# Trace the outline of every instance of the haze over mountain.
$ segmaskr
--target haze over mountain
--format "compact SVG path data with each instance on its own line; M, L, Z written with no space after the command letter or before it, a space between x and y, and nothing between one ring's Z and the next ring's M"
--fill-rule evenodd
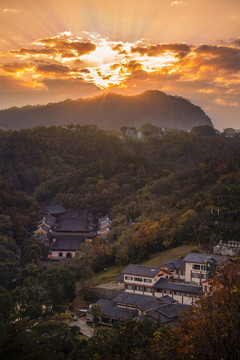
M163 92L149 90L139 95L131 96L126 96L113 93L97 96L93 98L73 100L67 100L57 103L50 103L46 105L26 106L20 108L16 107L0 111L0 127L4 129L14 129L31 128L37 126L46 126L66 124L72 123L81 125L86 124L96 124L99 128L112 130L118 129L122 126L130 126L139 127L144 124L151 123L161 127L176 128L176 129L189 130L193 127L203 125L208 125L213 126L210 119L199 106L195 106L187 100L177 96L168 95Z

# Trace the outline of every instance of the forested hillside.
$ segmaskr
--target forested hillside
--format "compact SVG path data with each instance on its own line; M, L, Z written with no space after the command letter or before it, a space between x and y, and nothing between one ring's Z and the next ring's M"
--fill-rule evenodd
M95 126L77 126L71 125L62 127L38 128L26 130L0 132L0 333L0 355L5 359L19 358L24 359L79 359L89 359L95 356L106 359L107 353L114 359L123 358L123 338L127 339L125 346L131 348L133 359L144 359L148 346L150 357L157 352L157 359L186 359L193 354L195 359L200 351L205 351L199 339L205 332L204 325L197 333L191 320L187 318L184 327L176 330L164 329L158 324L144 323L143 325L129 322L126 327L97 334L91 341L79 340L76 329L67 327L65 309L71 309L73 299L76 295L76 281L81 295L86 291L88 278L95 272L114 264L119 266L147 259L150 254L184 243L196 243L211 251L212 245L220 239L239 240L240 196L240 138L226 138L207 131L208 136L199 136L197 131L173 133L162 136L155 136L144 128L146 137L140 141L119 133L114 134L100 130ZM65 208L78 209L86 208L97 216L109 214L112 220L111 235L106 239L96 239L90 244L84 244L81 251L84 256L78 255L70 261L65 261L45 269L41 263L41 258L47 258L46 247L31 236L41 215L40 206L47 203L61 203ZM223 318L222 330L230 331L228 319ZM237 298L240 294L234 290L229 296ZM141 343L131 334L140 333ZM188 320L193 329L189 331ZM158 348L159 341L164 347ZM231 287L238 281L236 277ZM234 353L239 351L235 345Z
M99 129L95 126L70 126L64 127L37 128L18 131L0 131L1 189L1 216L8 216L11 223L19 212L27 236L29 230L35 226L37 215L36 210L44 203L60 203L67 208L77 209L86 208L97 216L109 213L112 220L111 258L121 263L141 260L150 253L184 242L212 244L221 238L225 240L238 240L239 226L235 220L239 218L239 209L240 145L239 138L225 138L219 135L207 136L199 136L192 133L173 133L162 137L150 136L141 141L135 140L130 137L121 137ZM130 226L133 219L138 223L134 226Z

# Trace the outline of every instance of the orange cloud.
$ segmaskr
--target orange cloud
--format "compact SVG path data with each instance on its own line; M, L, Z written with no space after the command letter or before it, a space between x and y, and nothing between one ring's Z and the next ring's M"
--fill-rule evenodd
M233 41L231 46L224 46L203 44L198 46L182 43L163 43L153 44L142 41L133 43L116 42L96 36L89 36L85 39L73 37L71 33L64 33L54 37L41 39L26 47L0 54L0 74L12 84L15 82L17 91L21 92L31 88L36 97L36 91L43 96L53 94L61 99L65 96L78 97L83 96L84 92L89 94L94 93L100 89L110 89L130 93L138 93L147 89L160 89L175 94L179 94L191 98L197 94L199 98L217 105L227 104L233 107L239 106L240 89L240 56L239 39ZM8 87L8 91L16 93L13 87ZM64 90L60 92L59 85Z
M131 52L136 54L136 52L142 55L152 56L156 56L161 55L167 52L171 52L174 53L181 58L186 56L190 52L191 48L189 45L185 44L158 44L154 45L144 45L134 46L131 48Z

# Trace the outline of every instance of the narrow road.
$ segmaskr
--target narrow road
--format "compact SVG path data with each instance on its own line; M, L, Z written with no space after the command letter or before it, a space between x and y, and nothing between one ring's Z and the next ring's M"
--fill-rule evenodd
M78 326L80 329L81 333L85 335L90 338L91 337L93 336L94 331L95 330L91 328L86 324L86 320L84 319L78 319L78 321L75 321L70 324L70 326Z

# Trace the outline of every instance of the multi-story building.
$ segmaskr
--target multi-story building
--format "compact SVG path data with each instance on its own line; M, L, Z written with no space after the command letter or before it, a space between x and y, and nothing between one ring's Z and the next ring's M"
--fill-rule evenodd
M132 264L128 265L122 272L117 280L124 283L125 292L153 296L158 298L167 295L182 304L191 305L198 299L203 290L204 281L205 281L212 277L217 267L226 261L229 257L207 254L190 253L183 259L170 259L160 267L151 267Z
M189 253L183 260L185 263L185 282L193 282L197 284L202 286L205 280L206 281L210 279L216 270L217 266L221 265L229 259L229 256L225 256L209 254Z

